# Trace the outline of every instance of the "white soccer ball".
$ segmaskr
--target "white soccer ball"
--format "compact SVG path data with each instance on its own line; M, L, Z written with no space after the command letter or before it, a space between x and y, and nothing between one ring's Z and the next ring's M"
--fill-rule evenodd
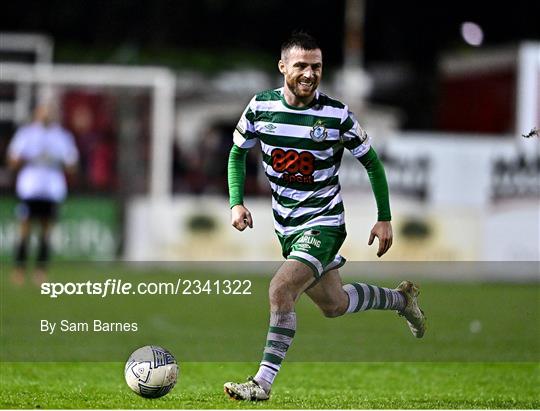
M177 381L179 370L176 360L172 354L164 348L157 346L144 346L133 352L126 363L124 372L127 385L136 393L146 398L157 398L166 395L175 385Z

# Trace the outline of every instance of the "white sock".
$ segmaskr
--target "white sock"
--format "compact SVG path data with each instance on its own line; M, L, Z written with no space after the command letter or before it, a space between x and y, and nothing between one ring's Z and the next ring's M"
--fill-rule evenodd
M280 369L281 363L292 341L296 330L296 316L295 312L271 312L270 321L270 325L263 357L258 372L253 379L268 393Z

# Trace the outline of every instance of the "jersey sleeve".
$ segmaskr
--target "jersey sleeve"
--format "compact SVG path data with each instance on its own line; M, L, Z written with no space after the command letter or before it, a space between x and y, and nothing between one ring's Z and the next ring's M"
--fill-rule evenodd
M7 152L8 156L13 159L18 158L23 158L24 156L25 136L24 138L25 132L25 127L18 130L13 137L8 147Z
M233 138L234 144L240 148L249 149L255 146L258 138L256 133L254 124L255 118L255 98L253 98L242 114L242 115L236 126L235 130L233 134Z
M79 153L75 143L75 140L72 134L66 130L64 130L64 144L62 156L62 160L66 166L73 166L78 162L79 158Z
M340 127L340 137L343 144L357 159L365 155L369 150L371 146L371 140L366 131L362 128L352 112L347 109L345 110L346 116L342 121Z

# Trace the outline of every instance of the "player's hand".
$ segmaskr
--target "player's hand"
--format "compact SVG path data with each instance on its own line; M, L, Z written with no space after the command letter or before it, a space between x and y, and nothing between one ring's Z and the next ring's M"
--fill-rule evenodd
M390 248L393 242L393 238L392 227L390 221L378 221L374 226L371 231L369 240L367 245L372 245L376 236L379 241L379 246L377 256L380 257L386 253Z
M17 172L23 167L26 162L26 160L21 157L15 157L9 156L8 159L8 167L11 171L16 172Z
M245 230L246 227L253 228L253 220L251 214L247 208L242 205L235 205L231 210L231 222L232 226L236 228L237 230L241 231Z

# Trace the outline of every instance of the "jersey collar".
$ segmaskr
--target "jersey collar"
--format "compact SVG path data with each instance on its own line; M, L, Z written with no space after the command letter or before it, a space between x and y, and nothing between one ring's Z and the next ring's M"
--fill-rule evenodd
M279 88L280 95L280 99L283 105L288 108L292 110L296 110L301 111L307 110L311 108L315 105L317 104L319 97L320 94L318 88L315 92L315 96L311 102L310 103L310 104L304 107L297 107L289 105L286 101L284 95L284 87L280 87L282 88Z

